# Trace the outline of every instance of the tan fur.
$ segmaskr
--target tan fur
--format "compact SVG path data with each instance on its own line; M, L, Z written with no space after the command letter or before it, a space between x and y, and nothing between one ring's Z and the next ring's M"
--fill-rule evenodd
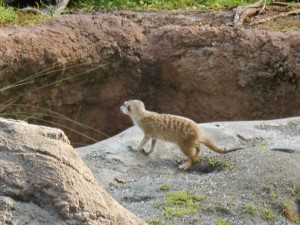
M146 110L143 102L136 100L131 100L126 102L121 107L121 111L126 115L130 116L134 123L142 129L144 133L144 137L137 148L138 150L142 150L143 146L152 138L151 149L145 154L150 154L154 149L156 143L156 139L159 139L167 141L172 142L178 145L182 152L189 158L188 162L180 166L180 168L185 170L191 167L193 163L197 160L198 155L200 151L200 143L202 143L214 151L222 154L234 151L239 149L234 149L226 151L216 146L202 133L197 124L193 121L187 118L173 115L165 114L160 114Z

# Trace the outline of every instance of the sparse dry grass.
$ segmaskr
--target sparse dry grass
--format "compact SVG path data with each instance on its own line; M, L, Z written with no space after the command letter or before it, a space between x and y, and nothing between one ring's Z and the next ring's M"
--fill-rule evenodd
M6 7L0 6L0 27L4 27L25 26L31 26L36 24L45 22L51 19L53 17L49 14L36 13L27 13L22 11L18 9L13 9L15 8L4 6Z
M259 26L259 28L267 30L272 30L284 32L293 31L300 31L300 15L296 16L293 16L281 18L268 22Z

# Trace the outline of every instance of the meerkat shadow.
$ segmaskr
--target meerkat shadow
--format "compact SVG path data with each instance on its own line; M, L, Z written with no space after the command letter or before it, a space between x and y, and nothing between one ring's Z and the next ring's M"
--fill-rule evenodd
M149 156L149 153L144 149L138 150L134 148L131 146L127 146L127 150L138 156L147 157Z
M187 170L184 172L191 173L199 173L204 174L221 172L232 167L233 165L231 162L223 160L218 157L202 157L197 161Z

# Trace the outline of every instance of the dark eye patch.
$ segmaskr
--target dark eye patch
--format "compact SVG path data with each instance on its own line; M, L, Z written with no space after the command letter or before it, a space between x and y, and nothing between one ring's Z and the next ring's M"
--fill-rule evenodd
M127 108L129 112L131 111L130 106L129 104Z

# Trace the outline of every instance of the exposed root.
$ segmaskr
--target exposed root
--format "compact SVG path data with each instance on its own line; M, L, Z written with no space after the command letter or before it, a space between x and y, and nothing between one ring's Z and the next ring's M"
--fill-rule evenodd
M246 20L250 21L252 17L252 22L250 22L250 25L254 25L263 23L279 18L286 17L292 15L296 15L300 14L300 3L293 3L275 2L271 2L269 6L267 8L266 5L266 0L259 0L259 1L253 4L246 6L239 6L237 7L233 22L235 26L242 26ZM274 12L278 12L280 13L274 15L268 16L264 18L253 20L252 16L257 16L266 10Z
M300 9L296 9L298 10L288 11L290 12L285 12L275 15L266 17L266 18L259 19L254 21L249 24L251 25L255 25L263 23L268 22L275 19L289 16L290 15L297 15L299 14L300 16Z
M243 25L244 21L247 17L250 17L254 15L260 11L260 9L264 3L265 0L259 0L259 1L253 4L246 6L238 6L236 10L235 16L234 17L234 21L233 21L236 26L240 26Z

